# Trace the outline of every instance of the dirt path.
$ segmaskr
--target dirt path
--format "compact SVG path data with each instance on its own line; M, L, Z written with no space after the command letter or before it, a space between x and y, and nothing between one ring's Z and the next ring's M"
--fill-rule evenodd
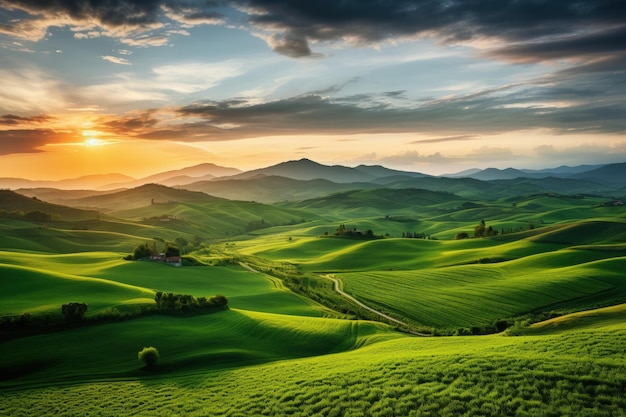
M324 278L331 280L334 284L334 291L341 295L343 297L351 301L356 304L360 307L373 313L387 320L406 328L409 333L415 335L425 337L432 336L429 334L416 332L409 329L407 324L401 321L379 311L363 303L352 296L344 292L341 288L340 281L331 274L321 276Z
M352 296L344 292L341 288L340 281L331 274L326 275L322 275L322 277L331 280L334 284L334 291L340 295L356 304L360 307L368 311L402 327L409 333L417 336L426 337L433 336L429 334L412 331L407 324L401 321L379 311L363 303ZM268 279L273 282L275 287L283 290L287 290L281 280L266 274L264 274L254 268L245 262L239 262L239 265L248 271L264 275Z

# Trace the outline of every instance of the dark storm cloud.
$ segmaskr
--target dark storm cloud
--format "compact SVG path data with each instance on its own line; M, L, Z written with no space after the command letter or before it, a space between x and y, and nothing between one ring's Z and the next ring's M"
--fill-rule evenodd
M7 155L21 153L31 153L42 152L36 148L51 143L59 143L69 140L66 134L56 132L50 129L21 129L15 130L0 131L0 155Z
M29 0L0 0L0 8L26 11L34 16L56 17L62 16L78 22L95 22L105 27L143 28L158 23L166 16L187 24L228 22L221 11L228 7L237 9L251 26L269 32L264 38L277 53L296 58L315 55L310 42L348 40L355 43L368 44L404 37L433 36L444 42L466 41L486 38L499 40L502 46L489 53L492 57L516 61L537 61L606 53L622 55L626 53L626 6L622 0L554 0L550 1L532 0L328 0L306 1L278 0L227 0L213 1L187 0L53 0L49 1ZM4 24L4 33L11 33L15 23Z
M58 15L68 16L77 21L82 21L94 19L106 26L141 26L157 22L161 9L162 0L110 0L106 1L96 0L52 0L48 1L32 0L1 0L0 5L5 8L15 8L35 14Z
M131 34L136 34L156 27L160 27L167 18L186 25L209 24L223 23L223 16L214 9L219 3L210 1L146 0L52 0L48 1L32 0L0 0L0 8L7 10L17 10L29 13L27 17L19 15L5 23L0 23L0 33L6 34L35 41L41 40L50 26L94 24L112 31L109 35L121 37ZM133 43L141 43L140 39ZM127 40L125 43L134 44ZM145 44L150 47L150 42Z
M553 60L570 57L582 57L605 56L613 54L623 54L626 50L626 26L612 30L608 30L593 34L581 34L562 39L513 45L498 49L488 55L500 58L521 62Z
M548 56L576 56L594 52L603 39L611 43L610 49L625 52L626 44L617 40L626 21L626 7L623 0L584 0L575 2L568 0L536 1L502 0L475 0L471 1L453 0L398 0L394 1L376 0L319 0L314 2L282 0L242 0L235 2L246 6L253 11L249 18L251 23L260 27L284 31L286 38L298 39L291 50L290 44L282 44L278 52L291 56L302 56L307 49L303 41L330 41L348 38L364 43L372 43L391 38L406 36L436 36L446 42L463 41L482 38L496 38L508 43L522 43L511 50L504 49L499 53L503 56L526 54L532 56L546 54L546 49L551 51ZM557 40L564 36L574 36L573 40ZM542 41L540 46L527 43ZM571 47L575 43L580 44L578 49ZM542 43L552 37L552 42Z

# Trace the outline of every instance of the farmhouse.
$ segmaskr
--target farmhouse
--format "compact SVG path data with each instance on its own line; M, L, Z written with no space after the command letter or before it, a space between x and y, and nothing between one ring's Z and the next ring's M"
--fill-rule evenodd
M172 266L182 266L182 258L179 256L172 256L166 257L165 253L161 253L157 255L152 255L150 258L151 261L158 262L162 262Z

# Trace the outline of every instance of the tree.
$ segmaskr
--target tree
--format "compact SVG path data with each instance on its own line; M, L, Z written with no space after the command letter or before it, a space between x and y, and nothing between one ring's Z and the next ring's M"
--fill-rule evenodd
M143 243L134 248L132 257L136 260L150 257L153 253L154 253L152 249L147 243Z
M485 222L484 220L480 220L482 221L475 227L474 232L474 237L484 237L486 232L486 227Z
M456 240L468 239L469 238L469 234L466 232L460 232L456 234L455 237Z
M166 257L180 256L180 252L179 249L173 246L169 245L168 244L165 248L164 252Z
M228 302L227 298L225 296L221 295L216 295L211 297L210 297L209 301L213 304L219 307L223 308L227 306Z
M70 302L70 303L62 305L62 313L64 317L67 322L76 322L81 321L89 306L85 303L74 302Z
M178 247L182 251L186 252L185 249L186 247L189 243L185 238L181 237L177 237L175 240L175 242Z
M138 353L138 359L143 362L146 368L153 369L156 365L160 356L157 349L153 347L145 347L140 351Z

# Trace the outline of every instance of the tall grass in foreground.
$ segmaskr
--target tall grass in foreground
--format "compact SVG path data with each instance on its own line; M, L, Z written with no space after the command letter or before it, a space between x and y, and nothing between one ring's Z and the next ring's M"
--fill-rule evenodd
M373 344L351 352L220 371L190 370L188 374L153 375L133 381L86 382L81 384L19 391L5 391L0 411L13 416L40 414L72 415L199 416L373 416L626 416L626 357L622 347L626 341L626 332L623 327L610 332L578 332L540 337L502 337L498 336L441 338L402 338Z

